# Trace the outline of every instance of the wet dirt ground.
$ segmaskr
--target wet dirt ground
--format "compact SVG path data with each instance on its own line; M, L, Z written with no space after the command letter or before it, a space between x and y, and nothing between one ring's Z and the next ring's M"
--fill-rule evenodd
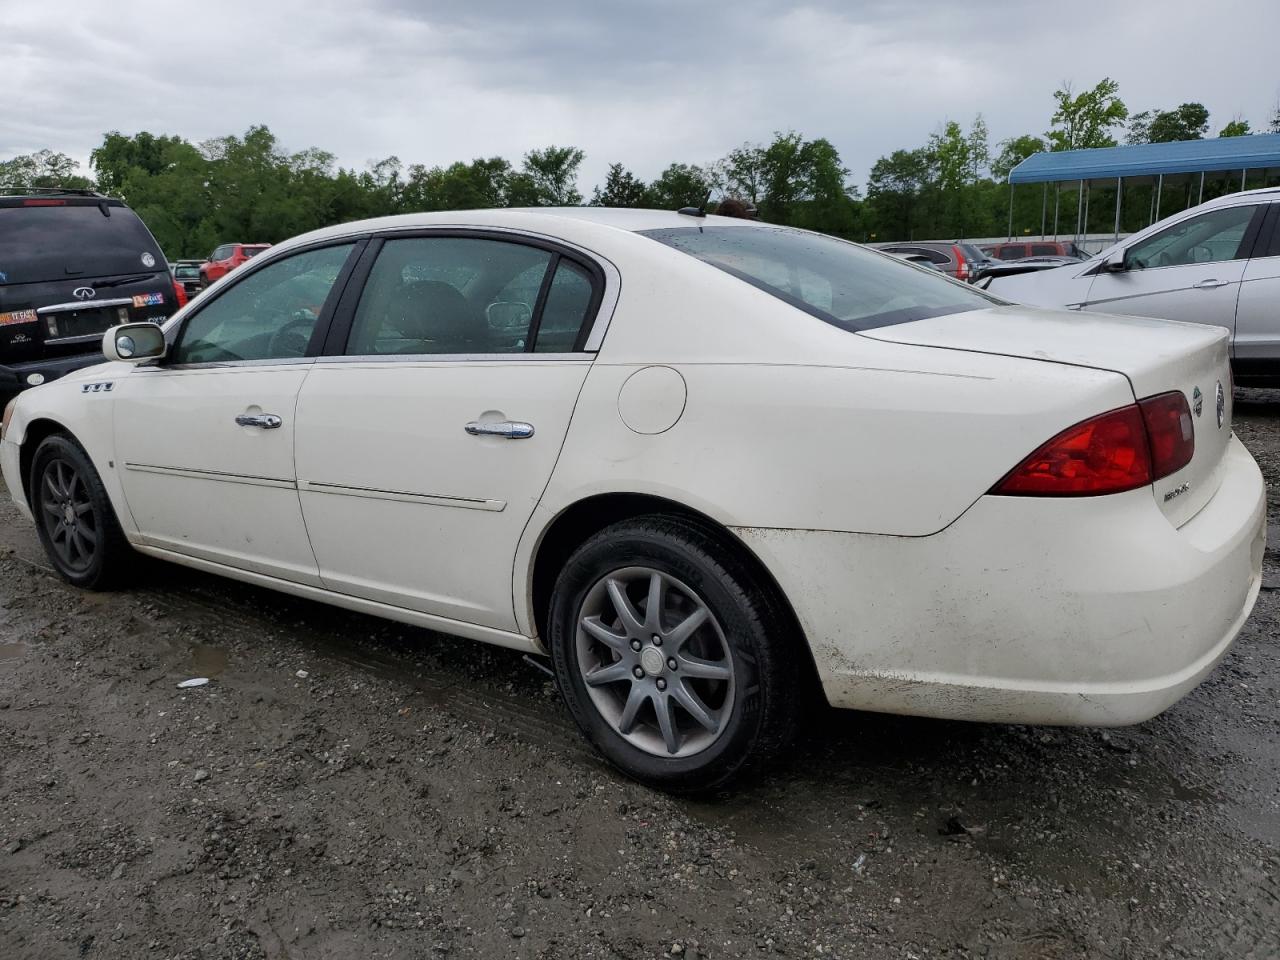
M146 586L110 595L79 592L56 579L5 495L0 511L0 958L261 958L599 957L1096 958L1280 957L1280 545L1267 555L1267 588L1233 652L1202 687L1167 713L1139 727L1109 731L964 724L818 710L796 750L773 776L714 799L676 800L624 780L581 746L547 679L515 655L159 564L146 568ZM1258 458L1272 488L1271 516L1280 515L1280 394L1248 394L1237 405L1237 431ZM183 691L177 683L200 675L211 683Z

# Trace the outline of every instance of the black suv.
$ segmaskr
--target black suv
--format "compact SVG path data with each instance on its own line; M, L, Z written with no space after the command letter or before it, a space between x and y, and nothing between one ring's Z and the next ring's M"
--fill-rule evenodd
M174 279L153 235L125 203L90 191L52 190L0 190L0 401L16 393L104 359L100 349L102 332L117 324L145 320L161 323L179 307Z

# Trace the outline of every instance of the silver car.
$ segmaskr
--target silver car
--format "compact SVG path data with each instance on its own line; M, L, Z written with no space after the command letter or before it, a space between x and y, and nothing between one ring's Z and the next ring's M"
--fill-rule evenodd
M1152 317L1217 325L1230 330L1233 374L1237 383L1260 387L1280 384L1280 187L1231 194L1199 205L1140 231L1083 263L990 280L988 289L999 296L1022 304Z

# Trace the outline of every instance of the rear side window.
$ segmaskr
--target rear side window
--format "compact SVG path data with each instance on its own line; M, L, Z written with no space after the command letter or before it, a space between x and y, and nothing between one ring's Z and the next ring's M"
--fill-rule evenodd
M534 344L535 352L565 353L573 351L591 304L593 293L591 276L582 266L570 260L561 258L549 289Z
M0 272L6 284L14 284L109 277L133 274L146 274L165 269L163 256L149 232L134 212L125 206L67 201L56 205L24 206L0 206Z
M1059 250L1056 244L1031 244L1031 256L1054 256L1059 255Z
M715 267L818 318L851 332L991 307L1003 301L944 278L834 238L780 227L746 225L729 227L693 227L646 231L645 235Z

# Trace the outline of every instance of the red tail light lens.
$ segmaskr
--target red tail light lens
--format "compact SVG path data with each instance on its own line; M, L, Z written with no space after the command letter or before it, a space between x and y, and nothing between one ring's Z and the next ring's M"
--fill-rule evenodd
M992 494L1028 496L1080 496L1119 493L1152 483L1151 456L1143 412L1134 404L1086 420L1060 433L1030 455L991 490Z
M188 301L183 285L175 280L173 285L175 301L179 310L186 305Z
M62 206L66 206L66 201L58 199L28 199L23 201L22 205L25 207L41 207Z
M1186 466L1194 457L1194 431L1190 408L1184 394L1178 390L1141 400L1138 405L1142 412L1150 442L1153 480L1158 480L1174 473Z
M965 257L959 246L953 246L953 255L957 262L957 279L967 279L969 275L970 269Z

